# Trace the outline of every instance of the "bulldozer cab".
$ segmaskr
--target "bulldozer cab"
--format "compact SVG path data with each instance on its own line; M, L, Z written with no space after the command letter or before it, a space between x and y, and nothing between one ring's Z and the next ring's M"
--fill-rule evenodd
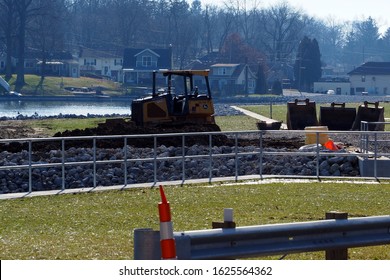
M151 97L140 100L134 100L132 104L132 119L140 124L169 122L173 124L186 123L215 124L214 117L214 109L208 77L209 70L164 70L153 72L153 89ZM166 88L157 90L157 75L162 74L166 81ZM202 88L195 87L195 79Z

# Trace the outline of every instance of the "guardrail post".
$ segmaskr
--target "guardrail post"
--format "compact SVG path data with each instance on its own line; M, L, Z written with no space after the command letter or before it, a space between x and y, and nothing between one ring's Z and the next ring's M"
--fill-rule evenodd
M348 258L348 248L342 248L338 249L326 250L325 253L326 260L347 260ZM338 212L330 211L332 212L327 212L325 216L326 219L332 219L339 220L348 219L348 213L344 212Z
M134 235L134 260L157 260L161 259L160 238L160 231L155 231L150 228L145 228L143 229L135 229L133 233Z

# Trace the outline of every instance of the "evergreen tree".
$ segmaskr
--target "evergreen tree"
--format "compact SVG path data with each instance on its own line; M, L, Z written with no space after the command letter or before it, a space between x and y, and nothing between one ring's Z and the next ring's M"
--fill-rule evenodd
M321 64L321 56L317 40L315 39L312 40L306 36L302 40L299 45L296 59L294 67L294 72L297 89L301 90L310 91L313 86L313 83L317 81L321 78L322 73Z
M257 74L256 90L254 91L258 94L266 94L267 92L267 85L266 76L264 70L264 68L262 64L259 64Z

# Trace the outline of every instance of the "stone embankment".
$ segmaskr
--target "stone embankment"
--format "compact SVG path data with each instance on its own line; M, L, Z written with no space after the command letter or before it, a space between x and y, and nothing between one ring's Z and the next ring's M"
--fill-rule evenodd
M224 154L224 157L215 157L210 165L209 149L207 146L194 145L185 148L185 156L198 156L184 158L185 174L185 179L209 178L211 169L212 177L223 177L234 176L237 165L238 175L252 175L259 174L261 168L263 175L296 175L301 176L316 175L317 160L315 156L286 156L264 155L260 169L260 148L254 146L238 147L238 153L254 153L247 155L240 155L236 161L235 154L235 148L229 146L213 147L213 154ZM16 153L5 152L0 153L0 166L9 168L0 170L0 193L27 192L29 183L29 156L27 151ZM94 180L93 173L93 165L94 157L92 148L71 148L65 151L65 162L69 164L74 163L65 167L65 188L74 188L93 187ZM33 167L31 171L33 191L61 189L62 185L62 152L58 150L53 150L43 153L33 154L31 159L34 164L58 163L57 167ZM104 161L122 161L124 157L123 149L97 149L96 156L98 163L96 167L96 181L98 186L105 186L124 184L125 168L124 162L100 162ZM128 145L127 152L129 162L127 162L127 184L153 182L155 168L153 159L154 153L153 148L135 148ZM177 157L173 159L156 160L157 181L165 181L182 180L183 169L182 148L159 146L156 152L158 158ZM339 156L334 152L330 157L320 157L319 171L321 176L359 176L358 162L356 156ZM265 148L262 152L288 152L287 148ZM25 165L25 169L10 169L18 166ZM150 159L143 162L139 159ZM201 154L204 158L198 158Z

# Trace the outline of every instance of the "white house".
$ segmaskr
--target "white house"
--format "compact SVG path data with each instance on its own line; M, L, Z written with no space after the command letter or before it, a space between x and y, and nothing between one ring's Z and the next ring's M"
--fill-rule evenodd
M210 84L213 91L217 91L224 95L234 94L241 93L254 93L256 85L256 77L247 64L231 64L219 63L210 66L210 70L211 72L209 76Z
M351 94L362 95L362 94L375 95L385 95L390 94L390 62L367 62L348 73L350 77L351 90Z
M109 51L103 51L84 48L80 50L78 61L79 59L80 73L81 75L96 74L96 75L109 77L116 81L120 81L122 76L123 54Z

